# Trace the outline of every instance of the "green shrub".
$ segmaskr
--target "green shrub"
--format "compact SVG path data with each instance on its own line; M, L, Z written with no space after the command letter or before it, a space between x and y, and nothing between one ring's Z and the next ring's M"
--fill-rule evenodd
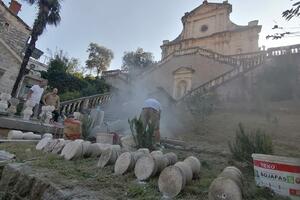
M70 91L66 92L60 95L60 99L61 101L65 101L75 99L81 97L81 93L79 91L69 92Z
M235 142L233 143L229 143L229 147L234 159L238 160L243 162L252 163L252 154L255 153L268 154L272 154L273 150L272 139L266 134L262 130L258 129L254 131L251 131L247 134L242 124L240 122L238 130L236 131L236 135Z
M215 106L218 102L218 97L216 93L210 92L204 95L195 95L191 97L189 97L186 101L186 105L188 109L191 113L193 115L199 120L199 119L203 121L203 120L213 112L215 108Z
M137 148L147 148L151 150L154 149L154 139L153 135L154 131L154 126L151 124L150 124L145 127L141 119L137 119L136 117L131 120L129 118L128 123L129 123L132 134L133 137Z
M88 139L91 133L92 129L92 120L89 115L83 115L82 119L81 120L82 134L82 138L86 140Z

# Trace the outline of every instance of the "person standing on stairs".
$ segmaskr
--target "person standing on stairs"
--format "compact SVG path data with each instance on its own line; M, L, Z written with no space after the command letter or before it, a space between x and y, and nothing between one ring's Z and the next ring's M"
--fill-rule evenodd
M156 146L160 146L160 125L161 109L161 105L159 101L153 98L149 98L145 100L144 103L141 114L140 115L140 119L143 123L144 127L145 127L151 124L152 125L154 126L154 135L153 135L155 143Z

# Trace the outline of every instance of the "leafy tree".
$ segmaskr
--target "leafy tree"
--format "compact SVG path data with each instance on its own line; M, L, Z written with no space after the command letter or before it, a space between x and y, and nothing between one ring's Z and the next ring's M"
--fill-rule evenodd
M109 49L103 46L101 46L95 43L90 43L89 47L87 51L89 54L88 61L87 59L86 64L87 68L92 70L95 69L97 73L97 77L99 77L100 73L103 71L107 70L110 65L111 61L112 60L114 56L113 52Z
M300 15L300 11L299 13L300 7L300 1L299 1L295 3L294 3L292 8L283 12L282 15L286 20L290 20L295 17L299 17Z
M61 51L59 51L51 58L49 64L49 68L47 72L42 72L42 77L48 80L49 86L53 88L58 88L60 96L62 101L67 100L78 98L80 97L93 95L103 93L109 91L109 87L103 79L91 77L92 76L83 77L85 76L81 73L73 70L78 68L78 66L74 64L74 58L69 58Z
M297 2L293 4L292 8L291 8L287 10L282 13L282 17L286 19L288 21L295 17L299 17L300 15L300 1L297 1ZM276 34L266 36L267 39L271 38L272 39L277 40L275 39L280 39L288 35L294 35L298 36L300 32L300 31L293 31L295 32L286 31L285 32L284 27L281 27L277 25L276 25L272 28L274 29L284 31L280 33L274 33Z
M141 48L139 48L134 52L135 51L124 52L122 69L125 69L131 71L138 69L143 69L148 67L154 64L154 58L152 53L150 52L143 52L145 51Z
M42 35L47 25L48 24L57 26L61 19L60 14L60 10L61 6L60 4L61 0L24 0L27 2L32 5L36 4L38 8L38 11L36 19L35 19L31 34L31 38L28 46L26 50L16 81L13 87L12 94L13 97L16 97L17 92L19 84L21 81L26 72L26 68L29 60L35 48L36 44L37 41L40 35Z
M84 80L77 77L72 74L68 71L69 62L72 62L66 57L60 57L56 55L55 57L50 60L48 71L42 73L42 77L48 80L48 84L53 88L58 88L58 89L60 93L64 93L68 91L72 92L73 91L80 90L86 87L87 87L88 83L87 84Z

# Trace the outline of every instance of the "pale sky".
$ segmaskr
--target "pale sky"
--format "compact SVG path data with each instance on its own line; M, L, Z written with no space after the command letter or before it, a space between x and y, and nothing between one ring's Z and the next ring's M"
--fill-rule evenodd
M172 40L176 38L182 30L181 18L185 12L191 11L202 3L202 0L63 0L61 15L62 20L58 27L48 26L46 31L39 39L36 46L47 54L47 49L54 51L57 49L62 49L67 52L69 56L78 58L81 62L83 66L88 55L86 50L90 42L95 42L106 47L111 49L114 53L115 57L111 65L110 69L115 69L120 68L124 51L129 51L134 50L138 47L142 47L146 51L152 52L155 56L155 60L159 60L161 53L160 46L163 40ZM258 20L263 27L260 37L259 45L269 47L296 44L300 44L300 36L296 37L290 37L276 41L272 40L266 40L265 36L272 33L272 28L276 22L281 26L288 27L287 31L295 31L294 27L300 27L300 18L294 19L288 22L281 18L281 13L285 10L291 7L292 3L296 1L286 0L228 0L233 6L233 11L231 15L231 20L238 25L247 25L249 21ZM19 16L31 26L32 25L36 14L36 10L35 6L29 6L24 0L19 0L23 5ZM222 2L222 0L210 0L208 2ZM7 4L11 0L3 0Z

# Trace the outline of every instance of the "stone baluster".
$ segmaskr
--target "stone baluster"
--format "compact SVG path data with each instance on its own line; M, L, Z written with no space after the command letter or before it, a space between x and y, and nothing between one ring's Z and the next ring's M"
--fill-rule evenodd
M6 93L1 93L0 98L1 99L0 104L0 112L6 112L8 107L8 102L11 98L11 95Z
M85 99L83 102L82 107L84 109L88 109L89 107L89 99Z
M92 108L96 107L95 106L95 98L93 98L92 101Z
M17 111L17 106L19 103L20 102L19 99L15 98L12 98L8 101L10 102L10 106L7 111L12 115L14 115Z
M83 101L80 101L82 100L78 101L76 107L76 111L79 112L81 111L81 102Z
M94 98L94 107L93 105L94 109L97 105L97 98L98 97Z
M64 106L62 110L62 113L63 111L66 116L68 113L68 105L67 104L65 105Z
M100 104L101 97L98 97L96 101L97 103L96 102L97 106Z
M76 112L77 112L78 102L74 102L73 105L73 113Z
M35 105L35 103L29 100L28 101L27 100L25 104L26 106L26 107L23 112L23 119L25 120L29 120L31 115L33 114L33 111L32 110Z
M62 105L60 109L60 113L63 115L66 115L66 105Z
M73 113L74 111L75 103L73 101L70 106L70 113Z
M76 101L78 102L75 102L75 107L74 112L78 112L79 111L80 101Z

